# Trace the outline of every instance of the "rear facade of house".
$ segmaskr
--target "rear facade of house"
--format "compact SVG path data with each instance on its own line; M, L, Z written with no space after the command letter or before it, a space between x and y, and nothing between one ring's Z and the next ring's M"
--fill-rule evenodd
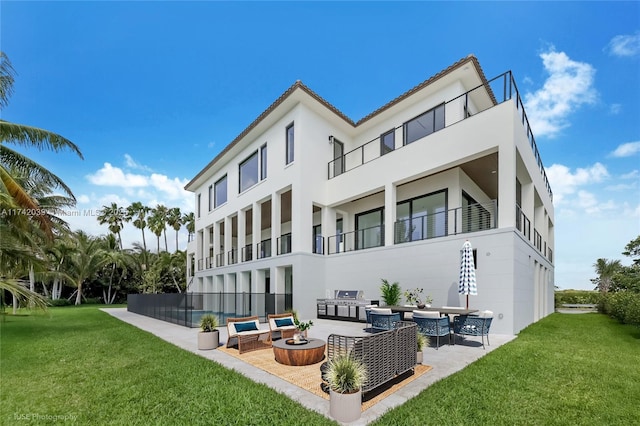
M554 265L554 216L551 189L511 72L487 80L475 56L467 56L355 123L302 83L297 81L185 186L195 195L196 230L188 245L188 286L190 292L225 294L232 311L261 316L293 307L302 319L316 318L316 299L333 297L336 290L361 290L367 299L380 299L381 278L400 283L402 290L420 288L433 298L433 306L465 306L465 296L457 293L461 249L466 239L472 243L475 255L478 294L469 298L469 307L494 311L493 333L513 334L553 311Z

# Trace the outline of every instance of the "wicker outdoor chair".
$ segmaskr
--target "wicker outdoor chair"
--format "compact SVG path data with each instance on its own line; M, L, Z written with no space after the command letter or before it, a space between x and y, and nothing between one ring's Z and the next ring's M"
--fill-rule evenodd
M487 336L487 345L490 345L489 340L489 332L493 317L493 311L483 311L476 315L464 315L456 316L453 323L454 341L455 346L455 339L456 335L481 336L483 349L486 349L484 343L484 336Z
M450 321L448 316L441 317L439 312L429 312L414 310L413 313L413 320L417 325L420 332L427 336L436 337L436 349L439 349L439 337L449 336L449 344L451 344L450 330Z
M279 338L292 338L297 328L294 323L294 318L292 313L283 313L281 314L269 314L267 317L270 329L271 336L271 340Z
M391 330L395 328L395 324L401 321L400 313L392 313L390 308L371 308L369 316L371 323L371 328L375 330Z

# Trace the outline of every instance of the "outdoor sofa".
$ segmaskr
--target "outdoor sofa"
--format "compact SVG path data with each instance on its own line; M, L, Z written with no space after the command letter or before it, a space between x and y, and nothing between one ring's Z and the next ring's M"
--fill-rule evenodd
M417 333L416 324L412 322L397 321L393 329L362 336L349 336L334 334L329 335L327 342L327 357L328 361L342 355L349 355L361 361L367 370L367 378L362 388L363 393L371 391L395 378L408 372L413 372L417 362ZM321 366L322 377L324 381L324 373L327 367L327 362Z

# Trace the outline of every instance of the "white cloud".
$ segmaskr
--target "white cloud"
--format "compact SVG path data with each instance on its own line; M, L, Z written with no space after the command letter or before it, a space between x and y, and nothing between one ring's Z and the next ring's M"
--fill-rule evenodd
M590 64L571 60L564 52L556 52L552 46L549 51L540 54L545 71L549 74L542 88L532 93L525 93L525 106L532 129L536 136L545 136L554 137L563 129L569 126L567 118L575 109L584 104L592 104L596 102L598 95L593 86L595 70Z
M621 176L622 179L636 179L640 178L640 171L636 170L634 170L630 172L622 175Z
M628 57L632 57L640 54L640 32L637 32L632 35L617 35L611 40L605 49L611 56Z
M81 204L86 204L90 202L90 197L86 195L83 194L77 197L77 202Z
M125 162L126 166L131 169L134 169L146 171L152 171L152 169L135 161L129 154L124 154Z
M148 185L148 180L145 176L137 174L125 173L122 169L113 166L109 163L104 163L103 167L94 174L87 176L88 180L95 185L104 186L113 186L125 188L139 187Z
M607 191L616 192L623 192L632 190L637 188L637 184L635 182L630 184L619 183L621 184L612 185L605 187L606 192Z
M579 187L590 184L600 182L610 176L605 166L598 162L588 168L577 168L574 174L569 167L559 164L554 164L547 168L546 173L554 194L554 204L559 205L567 195L574 194Z
M617 147L610 155L614 157L627 157L632 156L640 152L640 141L631 142L622 144Z
M618 115L622 110L622 105L620 104L614 103L609 106L609 114L614 115Z

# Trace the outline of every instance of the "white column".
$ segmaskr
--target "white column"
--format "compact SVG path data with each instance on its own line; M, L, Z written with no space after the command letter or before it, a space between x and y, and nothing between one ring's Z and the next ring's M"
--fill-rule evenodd
M237 243L238 247L237 248L238 252L237 254L238 258L238 262L243 261L244 248L246 244L246 210L240 210L237 215Z
M255 202L254 201L252 209L252 244L253 258L254 260L258 258L258 245L261 241L261 203Z
M396 219L396 186L392 183L387 183L385 186L385 199L384 222L384 230L385 234L384 236L385 246L394 246L394 237L395 233L394 231Z
M321 225L322 235L324 239L324 253L327 254L331 252L335 251L336 219L337 221L335 209L328 207L323 207L321 213L322 214ZM335 237L331 238L334 248L333 250L329 251L329 237Z
M278 252L277 245L278 239L281 234L281 198L279 193L273 193L271 201L271 229L272 251L272 256L276 256Z
M516 200L515 196L516 176L516 149L513 143L513 139L499 145L498 162L498 217L499 221L498 228L515 227L515 210Z

